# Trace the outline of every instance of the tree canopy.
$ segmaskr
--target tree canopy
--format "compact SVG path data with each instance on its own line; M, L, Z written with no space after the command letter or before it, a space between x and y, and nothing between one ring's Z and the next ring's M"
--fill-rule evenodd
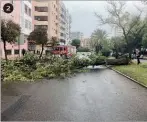
M1 37L4 44L5 58L7 61L7 55L6 46L6 42L11 43L15 43L17 39L18 39L20 35L21 29L19 25L15 23L11 20L5 21L7 20L2 20L1 23Z
M141 40L139 35L143 34L142 33L142 31L147 25L147 23L142 21L141 22L141 17L143 12L140 8L136 6L137 11L138 9L138 14L134 15L130 14L129 12L125 10L126 6L126 2L120 1L109 1L107 2L108 4L107 9L106 9L109 15L109 16L105 18L101 15L96 13L96 16L99 20L101 24L102 25L107 24L114 28L117 28L121 30L122 32L123 37L126 44L126 49L129 54L129 57L131 57L131 53L133 48L132 44L133 46L135 42L133 41L134 39L137 43L139 39L140 40Z
M99 52L102 48L102 46L106 40L107 36L107 35L106 31L99 29L97 29L92 33L91 38L91 43L90 44L92 48L94 48L96 53L100 53Z
M144 48L147 48L147 32L143 37L142 44Z
M49 39L48 40L47 30L48 29L44 28L39 27L39 28L34 29L30 34L28 37L28 40L32 40L35 41L36 44L41 45L42 45L42 49L41 53L39 57L40 59L42 56L42 52L43 54L44 47L47 43Z
M76 48L79 48L80 46L80 40L78 39L73 39L71 43L72 46L76 46Z

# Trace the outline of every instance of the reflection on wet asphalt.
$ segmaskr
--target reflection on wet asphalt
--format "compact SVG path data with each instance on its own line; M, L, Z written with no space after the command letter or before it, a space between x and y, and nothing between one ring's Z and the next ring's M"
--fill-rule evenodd
M143 121L147 120L147 91L146 89L116 73L112 70L100 68L101 69L93 71L86 73L82 73L78 74L74 77L62 80L46 80L30 85L30 87L24 87L23 92L31 96L24 106L21 107L14 115L9 118L9 120L14 121L23 121L21 120L30 121L88 121L128 121L130 120Z

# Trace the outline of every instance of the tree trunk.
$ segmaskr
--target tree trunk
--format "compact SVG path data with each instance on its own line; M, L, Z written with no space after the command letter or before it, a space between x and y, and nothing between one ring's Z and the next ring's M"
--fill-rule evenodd
M116 51L115 58L118 59L118 51Z
M44 47L43 43L42 45L42 49L40 54L39 59L41 59L43 53Z
M4 48L5 58L7 62L7 56L6 45L6 41L3 41L4 45Z
M129 59L131 60L132 59L131 52L129 52Z
M132 51L127 43L127 50L129 54L129 58L131 61L132 55L131 57Z
M97 46L96 45L95 50L96 54L100 53L99 52L99 47Z

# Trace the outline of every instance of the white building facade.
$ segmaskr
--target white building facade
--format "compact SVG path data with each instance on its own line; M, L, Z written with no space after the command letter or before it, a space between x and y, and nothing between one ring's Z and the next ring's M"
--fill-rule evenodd
M21 43L24 43L27 39L28 35L32 32L33 23L32 25L32 5L31 0L25 0L27 1L21 0L21 4L22 8L21 6L21 12L20 17L21 15L20 19L21 33L21 37L20 37L22 41Z
M83 39L83 33L81 32L71 32L71 36L70 34L71 38L71 40L75 39L79 39L79 40Z
M70 36L71 22L71 17L68 10L67 9L62 1L60 1L60 12L59 10L60 14L59 18L60 22L59 26L60 24L60 30L59 28L60 32L60 36L59 37L60 41L60 45L67 45L70 40Z
M66 45L70 45L71 39L70 35L71 31L71 14L70 16L68 9L66 12Z

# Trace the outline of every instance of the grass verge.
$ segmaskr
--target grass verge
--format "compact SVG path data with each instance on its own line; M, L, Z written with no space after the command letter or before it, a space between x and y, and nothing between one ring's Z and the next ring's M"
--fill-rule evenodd
M120 66L116 66L112 68L116 70L117 70L122 73L132 78L145 85L146 87L147 85L147 63L143 63L139 65L135 64L137 63L133 63L130 65Z

